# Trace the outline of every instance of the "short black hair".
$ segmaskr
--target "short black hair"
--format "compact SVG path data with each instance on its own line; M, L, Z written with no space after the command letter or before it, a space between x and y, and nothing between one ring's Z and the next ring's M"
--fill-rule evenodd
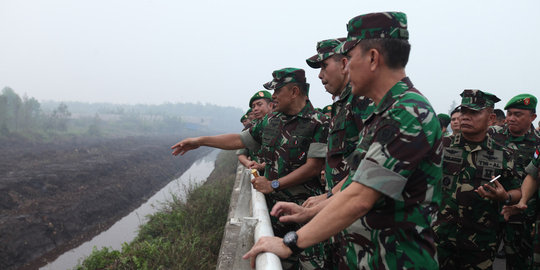
M459 106L455 108L451 111L450 116L451 116L456 113L461 112L461 107Z
M450 125L450 120L444 119L443 118L439 118L439 122L441 126L441 128L448 127L449 123Z
M504 120L506 116L505 115L504 111L500 109L495 109L494 112L496 116L497 120Z
M371 49L377 49L382 55L387 66L392 69L405 68L409 58L411 46L408 41L404 39L388 38L380 38L376 39L365 39L360 41L358 45L360 45L361 49L365 52Z
M309 92L309 83L305 83L293 82L295 83L291 83L291 87L297 86L300 90L300 91L303 95L307 97Z

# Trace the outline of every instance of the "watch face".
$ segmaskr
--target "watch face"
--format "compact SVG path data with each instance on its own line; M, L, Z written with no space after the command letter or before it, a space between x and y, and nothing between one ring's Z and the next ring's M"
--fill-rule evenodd
M292 243L295 243L296 241L296 237L295 233L291 232L290 232L286 234L285 233L283 240L285 244L286 242L286 245L288 245Z
M274 190L275 189L279 188L280 185L278 180L274 180L271 182L271 186Z

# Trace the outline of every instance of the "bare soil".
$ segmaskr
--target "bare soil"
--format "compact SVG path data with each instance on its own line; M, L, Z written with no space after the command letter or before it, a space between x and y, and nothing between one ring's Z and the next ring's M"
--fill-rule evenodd
M169 182L189 168L193 162L210 150L205 149L189 152L184 158L174 158L169 148L181 138L167 137L133 137L118 139L84 140L75 138L46 144L30 143L22 139L0 140L0 269L37 269L64 252L80 244L111 226L117 220L136 208Z

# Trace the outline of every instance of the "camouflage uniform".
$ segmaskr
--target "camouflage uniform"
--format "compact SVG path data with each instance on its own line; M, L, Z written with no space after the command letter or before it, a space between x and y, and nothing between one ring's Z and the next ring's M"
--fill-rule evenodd
M337 268L342 269L437 269L436 250L434 240L434 233L431 227L440 201L441 158L441 131L439 122L432 107L427 100L412 84L408 78L404 78L389 90L375 109L374 113L364 122L364 127L360 134L360 141L355 151L349 159L352 167L359 163L357 170L351 172L342 189L343 190L354 180L384 194L366 215L355 222L345 230L334 237L339 246Z
M332 119L329 132L327 152L325 168L325 177L328 190L330 190L349 174L350 166L344 161L355 149L359 139L359 133L363 126L363 121L369 117L375 108L372 101L369 98L356 96L352 95L350 83L348 84L340 96L340 99L333 104L332 115L336 115Z
M261 145L261 162L266 162L265 172L264 174L267 179L272 180L285 176L306 163L307 158L324 158L326 154L326 145L328 134L329 119L324 115L314 110L311 103L308 99L303 109L296 115L287 115L280 112L275 112L240 134L245 146L252 149L257 143ZM277 201L286 201L301 204L310 196L323 194L323 188L317 176L312 178L301 184L274 192L266 195L267 204L270 210ZM271 217L275 236L282 236L289 231L291 227L298 228L299 225L279 223L276 217ZM280 75L279 70L274 72L274 78L280 78L286 81L281 84L272 85L277 89L292 81ZM284 69L284 72L294 72L299 69Z
M530 269L540 269L540 228L540 213L537 213L535 230L533 244L533 257ZM536 181L540 181L540 146L537 146L536 150L535 150L531 161L525 169L526 173L534 177ZM540 185L537 192L540 198ZM540 200L538 197L537 200Z
M333 115L330 125L330 133L328 139L327 155L325 165L325 179L321 179L327 184L327 190L331 191L331 188L348 174L348 168L343 160L344 156L348 156L354 150L358 140L358 133L362 126L362 117L370 104L370 100L363 97L361 98L353 96L351 92L351 87L348 83L342 90L338 100L331 105L326 105L321 113ZM327 240L306 249L300 254L300 261L303 269L329 269L332 264L331 258L333 253L331 246L331 241ZM334 48L347 39L344 38L321 40L316 45L317 54L305 60L311 68L320 68L322 62L335 55Z
M506 259L507 269L527 269L531 260L533 226L536 216L536 207L537 201L535 196L527 202L527 208L523 213L513 216L503 225L502 232L504 243L504 248L506 255ZM491 126L488 132L493 139L498 143L514 150L514 162L516 171L521 184L523 180L526 176L525 167L532 159L536 146L540 144L540 135L532 126L525 135L518 137L512 136L507 126L503 127L497 126Z
M440 188L439 184L442 174L441 128L435 112L425 97L414 88L409 78L405 77L394 85L384 96L364 123L356 150L346 159L352 170L343 186L342 190L354 181L376 190L382 195L369 212L336 236L339 245L337 269L437 269L437 265L434 233L431 227L440 199ZM406 14L398 12L363 14L350 20L347 26L348 40L336 48L336 52L344 53L352 49L363 39L408 39Z
M436 224L434 228L437 234L437 249L441 269L491 269L496 250L499 222L500 203L480 196L474 190L489 182L494 176L501 175L499 181L507 191L512 189L519 188L519 180L514 170L513 154L511 150L495 142L488 134L482 142L468 142L460 132L443 139L444 149L442 191L442 201ZM491 94L476 90L465 90L462 94L462 106L478 111L488 107L492 108L499 99Z

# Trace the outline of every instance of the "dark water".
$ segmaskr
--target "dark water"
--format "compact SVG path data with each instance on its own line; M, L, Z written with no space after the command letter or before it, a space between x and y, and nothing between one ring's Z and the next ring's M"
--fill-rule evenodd
M48 264L40 269L45 270L71 269L76 266L79 261L91 254L93 247L95 247L99 250L103 247L107 247L118 250L121 250L122 243L131 241L136 237L139 226L147 222L146 216L154 213L158 211L163 203L171 200L173 193L179 198L185 199L185 189L191 185L203 183L214 168L214 162L219 151L215 150L194 163L181 177L172 181L166 186L138 208L115 223L112 227L79 246L59 256L55 261Z

